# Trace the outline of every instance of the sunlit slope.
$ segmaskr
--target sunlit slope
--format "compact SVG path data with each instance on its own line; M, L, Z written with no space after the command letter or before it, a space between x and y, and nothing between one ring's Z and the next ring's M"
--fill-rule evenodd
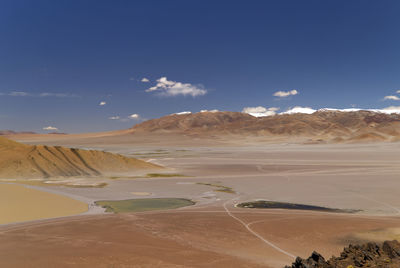
M22 178L43 177L74 176L97 176L119 172L125 172L143 169L159 169L159 166L140 160L125 157L121 155L98 151L90 150L84 150L54 146L45 146L41 145L35 146L22 144L0 137L0 177L5 178Z

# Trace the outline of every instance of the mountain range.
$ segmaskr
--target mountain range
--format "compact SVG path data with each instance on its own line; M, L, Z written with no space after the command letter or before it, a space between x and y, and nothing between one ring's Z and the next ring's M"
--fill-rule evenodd
M201 138L234 136L241 137L258 137L266 140L271 139L286 139L290 140L297 139L307 142L327 142L331 143L346 142L391 141L396 141L400 140L400 114L393 113L391 114L372 111L353 111L321 110L310 113L298 113L278 114L273 116L261 117L256 117L249 114L237 112L208 112L177 114L170 115L159 118L146 121L136 125L131 128L130 133L134 135L147 134L173 134L189 136Z

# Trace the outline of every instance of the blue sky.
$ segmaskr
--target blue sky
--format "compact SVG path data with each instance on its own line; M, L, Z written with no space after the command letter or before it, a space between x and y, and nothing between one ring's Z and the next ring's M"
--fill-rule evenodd
M0 129L43 131L43 127L52 126L65 133L99 131L127 128L140 121L182 111L198 111L205 109L240 111L245 107L279 107L281 112L296 106L319 108L382 108L399 105L400 89L400 2L395 0L376 1L360 0L311 1L306 0L246 1L148 1L72 1L30 1L11 0L0 2ZM298 93L280 97L273 94L279 91L289 92L295 89ZM150 82L140 82L145 77ZM107 104L99 105L103 100Z

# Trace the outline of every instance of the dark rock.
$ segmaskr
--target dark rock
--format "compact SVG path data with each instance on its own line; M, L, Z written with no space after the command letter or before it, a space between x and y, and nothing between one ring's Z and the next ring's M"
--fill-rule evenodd
M394 241L386 241L383 243L382 250L391 258L396 258L400 257L400 243L396 240L392 240Z
M299 257L297 257L295 261L292 265L293 266L287 266L285 267L294 268L313 268L326 267L326 262L323 256L320 254L314 251L311 256L307 259L305 260Z
M318 253L314 251L308 259L304 259L297 257L294 263L290 266L286 266L286 268L346 268L369 267L392 268L396 268L400 267L400 243L395 240L393 241L386 241L381 245L372 242L361 245L353 245L351 244L343 250L339 257L332 257L327 261Z
M318 263L325 263L325 260L323 256L315 251L314 251L311 256L310 258L315 262Z

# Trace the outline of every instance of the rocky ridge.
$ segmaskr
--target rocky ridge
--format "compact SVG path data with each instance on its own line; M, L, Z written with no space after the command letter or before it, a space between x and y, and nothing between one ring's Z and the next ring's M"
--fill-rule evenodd
M310 257L306 259L304 259L297 257L294 263L290 266L285 266L285 268L346 268L367 267L396 268L400 267L400 243L396 240L391 241L386 241L381 244L379 244L372 242L360 245L350 245L344 249L339 257L333 257L326 261L323 256L314 251Z

